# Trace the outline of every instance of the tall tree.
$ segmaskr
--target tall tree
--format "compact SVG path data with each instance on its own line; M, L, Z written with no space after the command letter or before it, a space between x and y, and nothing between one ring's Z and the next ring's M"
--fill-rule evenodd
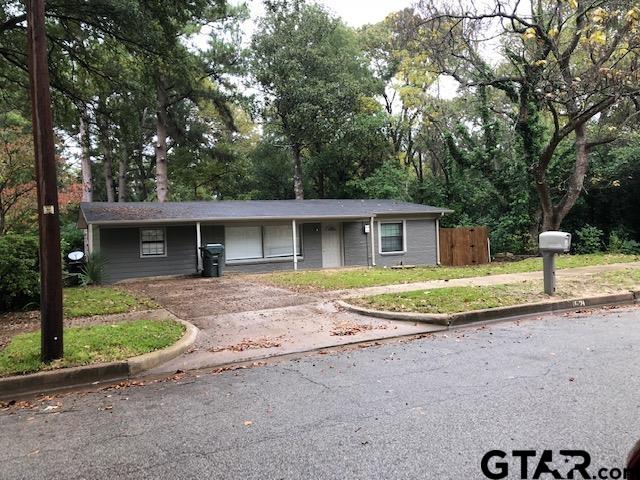
M640 9L635 1L572 0L568 2L533 0L528 12L517 2L511 6L499 1L491 2L486 9L439 6L429 2L421 2L421 9L424 20L417 32L422 37L421 48L429 54L434 72L452 76L466 89L472 91L484 87L502 91L508 110L515 109L513 127L519 138L522 153L530 171L540 205L542 230L557 229L576 202L582 190L589 163L589 152L594 146L611 141L616 135L590 136L600 117L615 109L627 109L627 104L640 94L639 61L640 37L638 28ZM561 145L566 143L573 144L574 156L573 165L558 185L551 185L549 171ZM485 55L489 48L496 50L497 41L486 47L487 38L500 38L503 62L490 62Z
M289 148L292 164L295 199L301 199L305 197L303 166L303 156L305 149L317 151L331 140L353 116L358 109L358 101L364 95L370 95L372 82L354 32L317 4L306 3L302 0L269 0L265 2L266 12L252 41L252 71L265 96L264 117L278 126ZM362 81L368 77L370 82Z

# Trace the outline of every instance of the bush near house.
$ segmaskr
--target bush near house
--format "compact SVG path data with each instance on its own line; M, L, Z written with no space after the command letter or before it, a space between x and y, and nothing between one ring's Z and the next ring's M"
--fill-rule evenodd
M603 239L604 234L602 230L596 227L588 225L586 225L575 232L576 239L575 244L575 252L579 254L590 254L603 251L604 248Z
M40 295L39 282L38 249L38 240L36 236L25 234L7 234L0 237L0 312L19 310L31 307L38 308Z

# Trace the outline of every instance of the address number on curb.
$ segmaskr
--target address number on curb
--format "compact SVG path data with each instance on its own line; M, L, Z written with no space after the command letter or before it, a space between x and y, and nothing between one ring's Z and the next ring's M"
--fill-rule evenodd
M573 301L573 306L576 307L582 307L586 306L586 302L583 300L577 300Z

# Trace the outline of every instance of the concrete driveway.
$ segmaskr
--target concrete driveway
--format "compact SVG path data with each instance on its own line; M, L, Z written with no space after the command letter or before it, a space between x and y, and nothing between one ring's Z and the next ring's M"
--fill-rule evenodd
M335 304L331 298L300 293L256 282L245 276L229 276L215 279L195 278L149 281L124 284L124 288L148 296L175 315L196 325L200 330L196 343L189 352L148 373L153 374L225 365L231 363L257 360L273 356L304 352L323 348L395 337L428 333L441 330L445 327L417 323L370 318L346 311Z

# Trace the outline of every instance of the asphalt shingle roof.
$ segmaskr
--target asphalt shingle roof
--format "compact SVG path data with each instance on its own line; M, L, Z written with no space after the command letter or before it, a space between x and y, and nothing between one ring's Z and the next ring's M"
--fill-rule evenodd
M90 224L144 223L163 222L245 220L289 219L360 218L389 214L415 214L422 215L451 213L449 209L392 200L271 200L176 202L137 202L115 203L101 202L81 203L80 225L84 226L84 220Z

